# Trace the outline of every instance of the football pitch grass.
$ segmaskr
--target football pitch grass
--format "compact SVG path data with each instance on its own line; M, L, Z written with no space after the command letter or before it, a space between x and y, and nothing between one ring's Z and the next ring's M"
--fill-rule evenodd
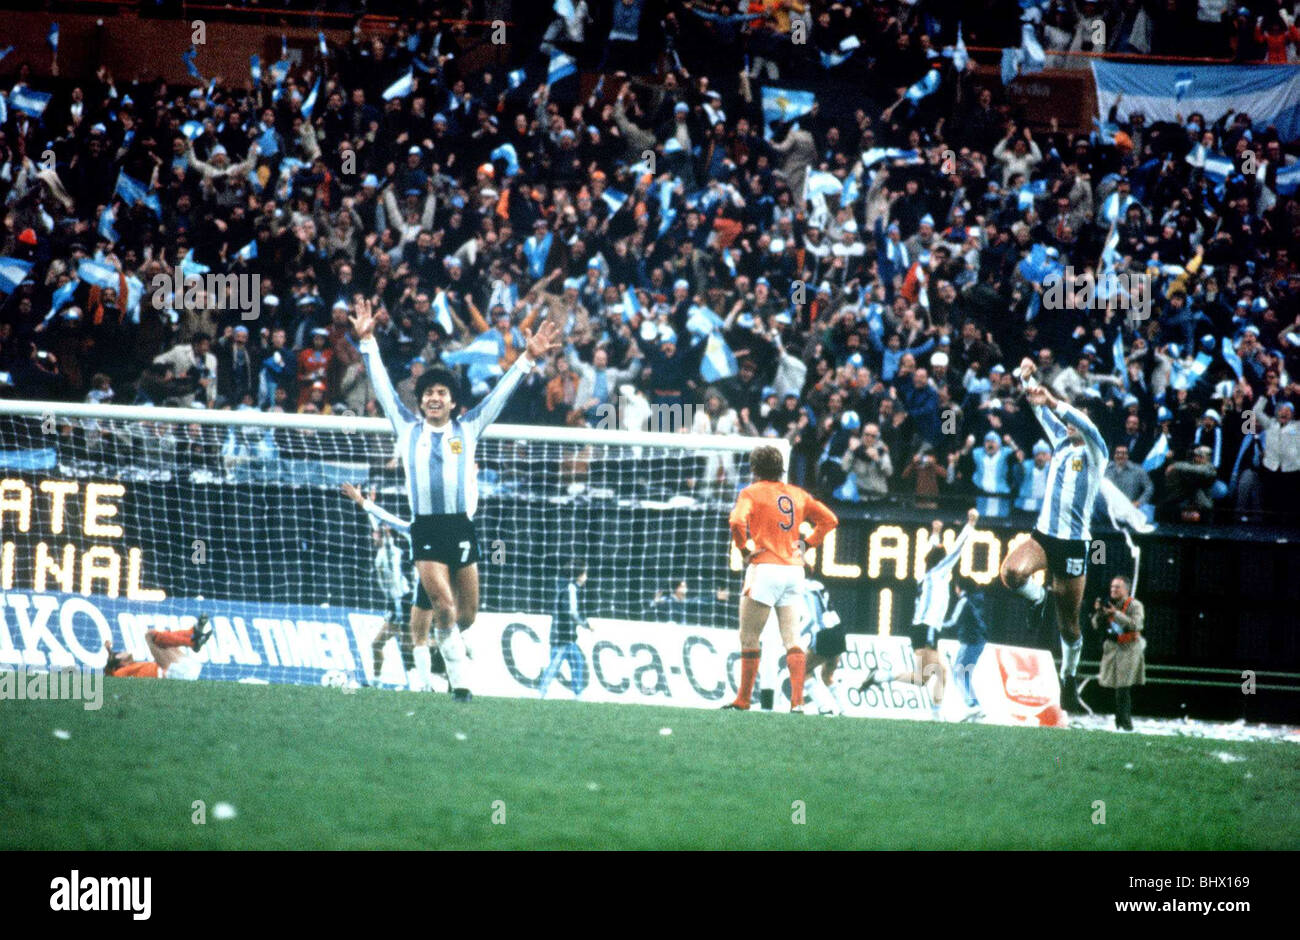
M1065 730L730 712L573 702L481 698L466 706L436 694L108 678L101 710L87 711L79 701L4 701L0 711L0 849L96 849L1294 849L1300 846L1300 747L1281 742L1228 742ZM197 825L195 801L202 801L207 821Z

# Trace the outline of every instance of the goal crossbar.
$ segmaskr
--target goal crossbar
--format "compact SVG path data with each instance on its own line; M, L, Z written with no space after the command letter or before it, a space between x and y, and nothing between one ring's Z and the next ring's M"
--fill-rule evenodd
M353 433L392 434L392 425L384 418L344 415L318 415L264 412L248 409L230 411L147 406L134 406L0 399L0 414L21 417L139 422L230 427L260 427ZM525 425L495 424L486 429L485 438L492 440L529 440L559 444L658 447L680 450L728 452L748 452L761 445L776 446L788 464L790 444L782 438L758 438L733 435L716 435Z

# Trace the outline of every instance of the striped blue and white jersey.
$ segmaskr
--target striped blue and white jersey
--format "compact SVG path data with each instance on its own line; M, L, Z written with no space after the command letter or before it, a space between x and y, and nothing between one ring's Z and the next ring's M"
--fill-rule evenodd
M952 547L941 561L918 578L919 586L913 621L914 625L924 625L937 629L943 626L949 603L952 572L974 530L974 526L968 523L960 531ZM931 535L925 549L925 554L941 543L939 539Z
M408 598L413 590L413 582L406 576L410 568L409 551L404 553L397 537L384 538L375 556L375 573L381 590L387 598L399 603ZM361 505L370 516L372 529L378 529L380 524L385 524L400 533L409 546L409 522L401 519L367 499Z
M1061 402L1055 413L1040 404L1033 409L1053 448L1043 501L1035 527L1038 532L1051 537L1068 540L1090 540L1089 524L1108 457L1108 449L1099 431L1083 411ZM1072 425L1082 431L1083 443L1074 445L1068 440L1067 425Z
M382 362L376 341L369 337L359 344L378 401L397 435L397 448L406 472L408 497L413 515L465 513L471 519L475 514L478 496L475 457L477 443L488 426L501 413L511 394L534 364L526 354L521 354L485 398L462 417L452 419L440 429L435 429L400 402Z

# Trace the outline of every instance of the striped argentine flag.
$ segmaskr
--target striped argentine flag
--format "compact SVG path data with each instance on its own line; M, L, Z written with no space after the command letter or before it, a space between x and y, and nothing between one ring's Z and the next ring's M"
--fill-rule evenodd
M710 383L734 376L738 370L737 361L732 351L719 332L715 330L704 341L707 345L700 369L701 376Z
M16 86L10 92L8 97L9 105L33 118L41 118L52 97L51 93L38 91L24 86Z
M413 73L409 68L407 73L392 84L382 93L382 98L386 101L401 97L403 98L409 96L413 90Z
M432 302L431 307L434 313L434 321L444 332L448 336L455 336L455 331L445 290L438 290ZM493 351L494 361L496 357L496 351L494 347Z
M551 58L548 67L548 84L553 85L564 79L576 74L576 63L569 55L557 51Z
M1289 166L1279 168L1275 176L1276 189L1279 195L1291 196L1296 194L1300 186L1300 161Z
M1149 473L1156 471L1166 462L1169 454L1168 435L1163 435L1154 443L1143 461L1143 469Z
M1035 527L1042 534L1065 540L1090 540L1089 524L1108 457L1108 450L1097 428L1084 413L1069 405L1062 404L1056 414L1040 404L1033 409L1053 448L1043 503ZM1076 444L1069 441L1067 425L1072 425L1082 433L1084 443Z
M77 278L96 287L117 289L120 285L119 274L113 266L99 261L83 260L79 265L77 271Z
M14 292L27 276L33 266L32 262L9 257L0 257L0 292L10 294Z

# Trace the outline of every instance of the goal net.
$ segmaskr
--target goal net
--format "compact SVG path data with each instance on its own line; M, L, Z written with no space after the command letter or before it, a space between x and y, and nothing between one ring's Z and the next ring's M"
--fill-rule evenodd
M403 520L409 517L403 474L386 421L367 418L0 401L0 666L103 666L105 640L141 659L149 657L145 631L185 629L202 613L211 617L215 635L201 655L203 678L346 685L373 679L370 641L392 614L394 591L379 569L397 550L409 585L415 584L405 537L380 526L340 490L349 482ZM574 564L587 567L583 613L590 617L734 628L740 572L729 546L727 516L739 488L748 482L747 453L770 439L499 425L491 428L477 451L480 498L476 515L482 612L550 617ZM400 685L405 678L392 643L383 657L383 677Z

